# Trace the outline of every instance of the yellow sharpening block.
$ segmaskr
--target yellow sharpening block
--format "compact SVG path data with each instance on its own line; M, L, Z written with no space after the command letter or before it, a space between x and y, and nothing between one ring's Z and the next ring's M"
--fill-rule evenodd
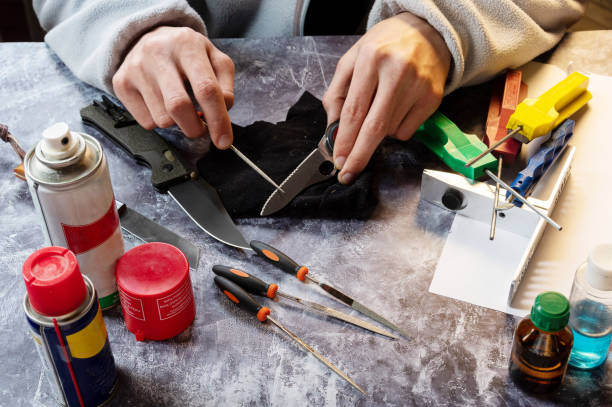
M523 128L513 137L524 143L527 143L538 137L544 136L585 105L593 97L587 89L589 77L574 71L564 79L535 99L528 98L518 105L514 113L510 116L506 128L509 129Z

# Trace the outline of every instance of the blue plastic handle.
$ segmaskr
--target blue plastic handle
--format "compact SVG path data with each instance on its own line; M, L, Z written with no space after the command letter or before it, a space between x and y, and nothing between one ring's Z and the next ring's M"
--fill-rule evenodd
M522 196L525 197L535 186L537 182L546 171L558 157L560 153L567 144L573 133L575 120L567 119L554 130L551 136L529 160L527 165L517 176L510 186ZM515 198L512 203L519 208L523 204ZM510 192L506 192L506 200L510 196Z

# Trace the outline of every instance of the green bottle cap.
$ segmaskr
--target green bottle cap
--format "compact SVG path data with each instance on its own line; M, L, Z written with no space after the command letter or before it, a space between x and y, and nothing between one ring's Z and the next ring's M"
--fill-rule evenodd
M533 306L531 310L531 319L535 326L543 331L554 332L562 330L567 324L569 320L570 310L570 305L565 296L557 292L550 291L539 294L536 298Z

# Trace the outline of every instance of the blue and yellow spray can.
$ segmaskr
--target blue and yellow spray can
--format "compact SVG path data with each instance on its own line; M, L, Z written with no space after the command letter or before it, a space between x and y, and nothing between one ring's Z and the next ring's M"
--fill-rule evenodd
M110 399L117 387L117 374L104 320L102 316L97 294L91 281L85 276L81 275L75 255L68 249L60 247L46 247L35 252L28 257L23 267L23 275L27 291L24 300L24 308L28 324L47 377L54 391L54 398L61 404L71 407L94 407L102 405Z

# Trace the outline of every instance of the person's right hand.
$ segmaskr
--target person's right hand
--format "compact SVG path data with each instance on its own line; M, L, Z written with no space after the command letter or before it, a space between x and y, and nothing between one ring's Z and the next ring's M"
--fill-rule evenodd
M116 95L143 128L150 129L156 127L165 128L177 123L187 137L193 138L203 136L208 132L214 144L221 149L227 148L234 142L228 110L233 104L234 65L229 57L220 51L203 35L189 28L162 26L142 36L128 53L112 80L113 88ZM193 93L204 115L207 125L202 124L185 86L187 81L190 85Z

